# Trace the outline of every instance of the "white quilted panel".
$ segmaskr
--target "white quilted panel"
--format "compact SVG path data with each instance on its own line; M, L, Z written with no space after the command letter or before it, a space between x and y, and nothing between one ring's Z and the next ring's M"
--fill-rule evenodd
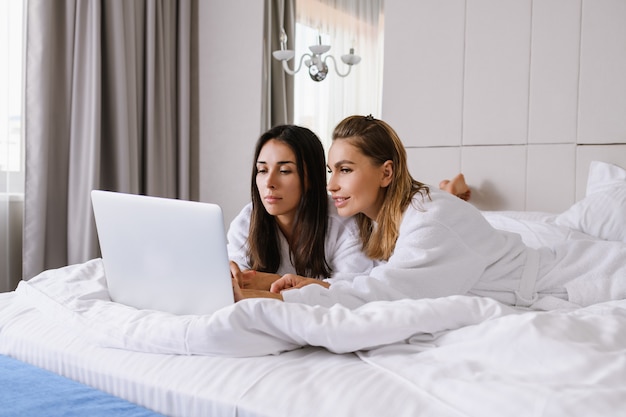
M463 172L472 191L471 202L481 210L524 210L525 206L526 184L526 151L524 146L472 146L462 148L462 160Z
M561 213L571 206L575 201L575 159L576 149L574 144L555 145L530 145L527 149L528 160L526 204L525 209L531 211L539 211L555 213Z
M449 147L445 148L407 148L407 154L409 169L413 177L419 181L437 187L441 180L451 178L461 171L461 151L459 147Z
M532 11L532 30L531 57L529 121L528 143L570 143L576 139L578 73L580 42L580 16L581 0L553 0L549 1L534 1Z
M462 171L474 192L472 202L482 209L497 210L505 209L560 212L584 195L590 160L602 160L626 167L626 0L473 0L469 1L395 0L385 4L385 69L383 115L398 131L409 150L410 165L417 179L433 184ZM457 77L457 65L463 66L461 82ZM459 47L458 36L464 37L464 47ZM462 114L459 120L459 95L462 101Z
M403 28L399 30L388 30L385 34L385 59L382 115L396 130L407 146L456 146L461 145L464 29L465 5L464 0L422 0L424 1L385 2L385 25L389 28Z
M467 2L464 112L463 127L463 145L490 144L522 144L527 142L528 103L531 13L531 0L475 0Z
M593 0L583 2L581 49L578 143L605 143L626 142L626 0Z

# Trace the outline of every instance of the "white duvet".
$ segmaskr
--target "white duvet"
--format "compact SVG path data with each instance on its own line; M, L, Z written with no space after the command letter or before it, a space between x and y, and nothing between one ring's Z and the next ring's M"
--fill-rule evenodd
M320 346L337 353L354 352L365 362L405 381L423 396L431 398L438 415L465 416L529 415L534 416L619 416L626 408L626 301L613 301L580 309L558 310L546 312L517 310L487 298L458 296L430 299L371 303L353 311L342 307L324 308L266 300L248 300L223 309L210 316L179 316L153 311L142 311L109 301L101 260L96 259L83 264L47 271L29 281L20 283L16 292L19 302L42 311L47 317L101 346L147 352L190 355L253 356L276 354L308 345Z
M78 329L102 345L145 352L196 355L255 356L274 354L309 345L323 347L335 353L354 352L425 337L429 341L434 334L475 324L515 313L513 309L488 298L457 296L436 299L404 300L393 302L373 302L353 311L339 305L329 308L319 307L268 299L251 299L234 304L211 315L194 315L180 316L152 310L140 310L111 301L107 290L102 259L95 259L85 263L47 271L30 280L21 282L16 291L20 301L41 310L49 317Z

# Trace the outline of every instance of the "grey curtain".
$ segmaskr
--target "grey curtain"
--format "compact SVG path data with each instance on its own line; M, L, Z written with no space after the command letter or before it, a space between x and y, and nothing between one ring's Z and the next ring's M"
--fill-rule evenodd
M29 0L27 14L25 101L26 170L23 257L23 275L26 280L44 270L82 262L100 256L90 200L91 189L102 189L175 198L189 199L192 192L190 187L191 151L195 146L191 130L193 84L191 66L194 0Z
M288 49L295 49L295 0L265 0L265 6L263 68L263 75L264 83L262 95L263 99L262 112L262 132L274 126L281 124L293 124L294 94L294 86L293 77L285 73L282 68L282 63L272 58L272 51L280 49L280 40L281 22L288 36ZM294 62L289 62L292 67Z

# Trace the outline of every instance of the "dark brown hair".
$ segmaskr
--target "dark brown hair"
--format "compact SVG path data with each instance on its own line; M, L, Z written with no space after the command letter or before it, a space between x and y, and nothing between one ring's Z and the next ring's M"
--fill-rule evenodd
M328 226L328 200L326 188L326 164L324 150L319 138L309 129L293 125L283 125L272 128L261 136L256 144L251 182L252 209L248 241L248 259L253 270L275 273L281 264L279 229L273 216L265 210L256 184L257 170L256 162L263 147L269 140L276 140L289 146L295 154L297 171L299 176L302 193L294 224L293 237L290 247L290 260L298 275L317 278L329 277L332 271L325 258L325 238Z

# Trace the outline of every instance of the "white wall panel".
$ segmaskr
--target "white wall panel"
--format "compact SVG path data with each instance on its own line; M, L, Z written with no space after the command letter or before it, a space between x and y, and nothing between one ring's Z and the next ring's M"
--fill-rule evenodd
M579 66L581 0L544 0L532 2L532 31L530 73L529 136L528 143L571 143L576 140L577 118L577 106Z
M199 81L199 162L200 166L199 179L200 201L219 203L223 208L226 225L230 222L250 199L250 176L255 142L260 134L261 112L263 33L263 2L250 2L243 0L225 2L213 1L198 1L199 47L198 77Z
M432 146L461 145L464 29L465 0L424 0L420 1L406 0L396 0L385 3L385 28L384 79L382 117L391 124L407 145Z
M559 212L584 195L589 162L595 158L626 166L626 0L468 0L464 2L424 0L394 0L385 3L385 67L383 117L396 127L406 144L417 147L408 151L412 168L417 179L435 184L462 171L473 191L472 202L480 208L496 210L508 209ZM454 76L455 64L461 55L463 64L461 138L449 138L458 132L457 82ZM464 30L465 47L462 53L458 53L456 40L460 30ZM457 13L465 9L465 21Z
M605 143L626 142L626 0L583 0L582 34L581 43L579 125L578 143Z
M525 209L531 211L539 211L555 213L561 213L571 206L575 201L575 172L576 166L575 162L576 148L574 144L563 144L561 145L532 145L527 147L527 171L526 200Z
M472 191L471 202L480 209L487 210L525 210L526 182L526 146L467 146L462 148L462 167L466 180Z
M442 179L449 179L461 172L461 152L459 147L450 147L446 148L407 148L407 156L409 169L413 177L418 181L437 187Z
M580 200L585 196L589 166L592 161L596 160L611 163L617 165L626 169L626 144L622 145L600 145L578 146L576 156L576 200Z
M483 144L522 144L527 142L530 45L531 0L472 0L467 2L464 103L463 145Z

